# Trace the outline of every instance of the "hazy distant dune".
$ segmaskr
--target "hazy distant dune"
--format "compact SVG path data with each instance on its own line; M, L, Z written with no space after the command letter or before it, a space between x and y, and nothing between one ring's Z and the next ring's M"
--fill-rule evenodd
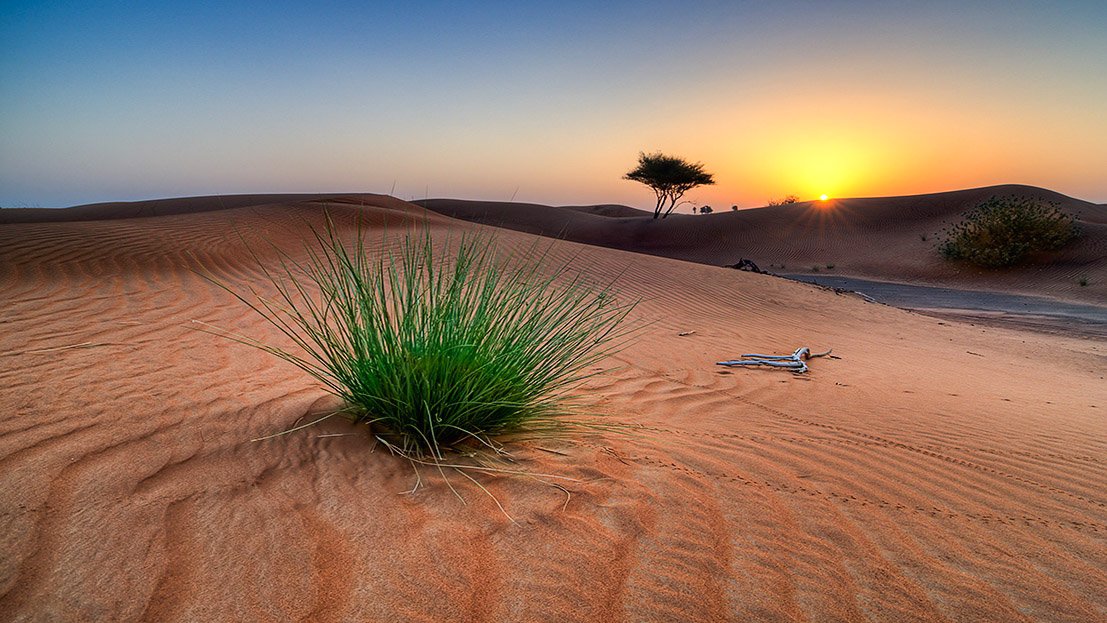
M638 217L643 217L652 216L651 212L623 205L615 204L599 204L601 205L579 206L563 206L564 208L607 217L619 218Z
M383 195L338 193L322 194L254 194L220 195L87 204L65 208L12 208L0 210L0 223L56 222L75 221L106 220L195 213L269 204L325 200L338 200L351 197L359 197L362 202L382 200Z
M745 257L769 271L780 273L826 273L871 279L1041 295L1086 302L1107 302L1107 205L1081 201L1050 190L1022 185L1005 185L930 194L888 197L835 199L700 215L674 214L663 220L653 220L650 212L620 205L566 206L432 198L411 203L383 195L349 193L229 195L91 204L62 209L0 209L0 223L70 222L163 216L279 204L322 205L389 205L398 210L420 211L417 205L447 216L487 225L607 247L716 265L732 264ZM991 196L1030 196L1052 201L1076 216L1084 236L1064 250L1047 256L1048 262L998 272L943 261L935 250L942 229L959 220L962 213Z
M823 272L874 279L1006 291L1096 302L1107 301L1107 208L1044 189L1020 185L1006 185L931 194L873 198L837 199L700 215L674 214L663 220L653 220L647 213L619 218L605 218L599 210L585 213L578 208L441 199L419 202L433 210L462 219L586 243L716 265L732 264L745 257L769 271L790 273ZM1050 256L1047 264L993 272L943 260L935 250L941 230L959 221L961 214L987 198L1008 195L1030 196L1058 202L1063 209L1075 215L1085 235L1067 248ZM1088 286L1078 284L1086 276Z

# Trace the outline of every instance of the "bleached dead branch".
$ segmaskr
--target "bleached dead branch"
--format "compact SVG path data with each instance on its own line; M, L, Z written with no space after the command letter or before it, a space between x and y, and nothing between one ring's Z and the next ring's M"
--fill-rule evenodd
M798 374L805 373L808 369L806 361L812 358L829 355L832 351L828 349L826 352L812 354L808 347L799 347L790 355L783 356L775 355L751 354L743 354L740 359L718 362L717 365L732 367L749 365L758 366L766 366L784 368Z

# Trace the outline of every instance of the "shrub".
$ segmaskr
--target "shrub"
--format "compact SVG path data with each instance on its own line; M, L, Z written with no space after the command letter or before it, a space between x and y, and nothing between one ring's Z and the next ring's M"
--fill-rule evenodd
M1028 198L1013 197L994 197L966 213L962 222L952 227L939 245L939 252L949 260L962 260L985 267L1007 267L1023 262L1033 253L1061 248L1079 234L1072 217L1062 212L1056 204Z
M611 289L593 289L579 273L571 273L567 263L550 268L534 250L522 255L499 255L488 237L465 236L446 253L434 247L428 228L421 234L409 233L398 248L372 260L360 228L352 249L347 249L329 218L324 233L314 232L318 245L308 249L307 261L299 262L282 253L279 269L262 268L278 293L274 301L252 291L249 298L221 285L282 332L300 348L296 352L237 335L229 337L268 352L304 370L345 402L352 420L379 426L390 446L407 456L441 457L444 450L468 440L488 443L489 436L519 430L546 430L556 427L573 388L596 372L588 369L615 349L627 332L618 327L634 305L617 304Z
M782 199L770 199L767 204L767 206L772 207L794 204L798 202L799 198L797 195L791 194L786 196Z

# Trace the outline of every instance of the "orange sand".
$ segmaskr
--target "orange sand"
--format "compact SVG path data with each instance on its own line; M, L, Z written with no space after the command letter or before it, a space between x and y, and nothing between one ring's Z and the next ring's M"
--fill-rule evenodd
M1081 302L1107 304L1107 207L1074 199L1048 190L1026 186L1008 185L916 196L830 200L737 211L718 211L709 215L675 214L658 223L649 214L622 206L551 207L526 204L433 199L420 203L449 216L591 244L648 253L720 266L733 264L742 258L753 259L762 269L777 273L812 273L815 266L821 274L841 275L888 281L1029 294ZM1003 271L987 270L944 261L936 250L942 229L961 221L963 213L991 196L1031 196L1052 202L1075 216L1084 236L1063 250L1046 256L1043 263ZM1088 286L1080 286L1080 278L1088 278Z
M511 445L520 469L573 479L475 476L506 509L456 473L449 480L467 502L459 502L435 471L424 468L419 492L412 466L374 447L365 430L337 421L262 442L251 443L333 403L306 375L268 355L191 329L196 319L281 342L275 331L191 270L201 264L234 285L260 284L258 270L243 248L266 238L295 253L309 223L319 226L319 204L306 197L256 197L190 210L187 200L124 206L113 220L0 224L0 619L23 621L752 621L1107 621L1107 343L974 326L918 315L772 277L562 241L553 250L599 277L622 271L621 291L643 299L633 319L653 322L615 362L622 368L587 387L595 410L633 430ZM747 352L789 352L798 346L833 349L840 359L815 359L810 374L719 368L713 362ZM375 227L421 218L421 210L392 198L358 196L330 203L344 227L359 212ZM433 215L435 232L458 232L474 225ZM500 243L525 246L530 235L504 231ZM160 207L177 214L127 218Z

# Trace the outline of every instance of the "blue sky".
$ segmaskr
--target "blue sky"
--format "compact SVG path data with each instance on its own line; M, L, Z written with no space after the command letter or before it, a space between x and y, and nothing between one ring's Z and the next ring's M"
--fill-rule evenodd
M697 197L702 202L754 206L782 194L874 195L932 191L1005 182L1037 184L1091 200L1107 201L1107 123L1100 112L1107 94L1107 3L898 3L894 2L546 3L76 3L6 2L0 10L0 205L60 206L95 201L234 192L390 191L402 197L445 196L564 203L649 203L649 192L619 179L641 150L663 150L704 162L720 182Z

